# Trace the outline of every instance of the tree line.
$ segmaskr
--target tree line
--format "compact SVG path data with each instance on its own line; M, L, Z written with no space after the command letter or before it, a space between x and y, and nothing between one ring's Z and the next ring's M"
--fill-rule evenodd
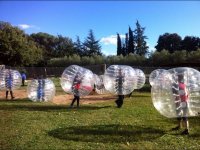
M96 40L93 30L89 30L88 35L82 43L78 35L74 43L71 38L60 35L55 36L50 34L41 32L28 35L22 30L17 27L13 26L7 22L0 21L0 64L3 64L13 66L64 66L72 64L86 65L95 64L121 64L145 66L163 66L180 64L187 63L200 62L200 38L193 36L186 36L182 39L177 33L165 33L159 36L157 43L155 52L149 53L148 47L146 42L147 36L144 35L145 28L140 25L139 21L136 21L136 27L133 31L129 25L128 31L125 35L124 41L121 37L119 33L117 33L117 56L104 56L101 51L101 47L98 40Z
M148 39L147 36L144 35L145 28L141 26L138 20L137 19L136 25L136 29L134 30L133 31L129 25L128 33L125 33L125 39L123 42L118 32L117 35L117 55L121 55L126 56L130 54L130 53L135 54L137 54L141 56L146 56L147 52L148 54L148 49L149 47L147 45L146 39Z
M157 51L153 53L147 58L144 56L139 55L130 53L130 54L125 56L121 55L115 56L98 56L100 55L87 56L79 57L81 56L75 54L70 56L66 56L61 58L54 58L49 60L48 62L48 66L55 67L63 67L68 66L72 64L83 65L94 65L103 64L112 65L114 64L123 65L138 66L143 67L141 66L150 67L158 67L183 66L187 66L192 67L199 66L200 62L200 49L197 50L189 53L185 50L179 51L172 53L166 50L162 50L161 52L157 52Z
M182 40L181 36L176 33L166 33L164 34L159 36L157 44L155 47L158 52L161 52L162 50L166 50L171 53L175 53L173 52L178 51L187 50L185 51L190 52L198 50L200 47L200 39L199 37L191 36L185 36Z
M101 51L101 47L98 40L97 41L94 35L93 30L89 30L88 36L86 37L84 42L81 42L78 36L76 42L73 42L71 38L60 35L55 36L50 34L41 32L28 35L22 30L17 27L13 26L7 22L0 21L0 64L4 64L14 66L46 66L48 61L53 58L60 58L66 56L70 56L74 54L79 54L82 58L83 56L102 55Z

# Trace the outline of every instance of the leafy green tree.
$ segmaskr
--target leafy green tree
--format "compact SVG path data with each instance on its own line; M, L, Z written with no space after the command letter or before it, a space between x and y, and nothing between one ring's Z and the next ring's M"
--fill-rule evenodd
M134 36L135 46L136 44L135 49L136 54L145 56L148 52L148 48L150 47L147 46L147 42L145 41L147 38L148 37L144 35L145 28L143 26L142 28L138 21L137 19L136 25L136 29L134 31L135 36L134 34Z
M47 60L48 60L53 57L54 57L56 48L56 46L55 46L57 41L56 37L47 33L40 32L38 33L34 33L29 36L34 40L34 41L38 43L43 50L43 60L40 65L45 65L47 64Z
M94 35L93 30L92 31L90 28L89 33L83 44L83 46L84 52L86 56L98 55L102 55L101 51L101 47L99 43L99 40L96 40Z
M188 52L195 51L199 48L200 48L200 38L198 37L190 36L186 36L182 41L181 43L182 47L183 50L187 50Z
M52 53L54 58L55 57L60 57L72 55L75 53L74 43L73 43L72 39L71 39L67 37L63 37L62 35L58 35L56 39L55 48L53 48L54 51Z
M21 30L17 27L14 27L9 23L1 21L0 24L0 63L2 63L6 65L19 66L28 66L37 64L42 58L42 49L27 35Z
M167 33L164 34L159 36L159 38L157 42L158 43L155 47L158 52L159 52L165 49L166 51L167 49L170 53L174 53L172 52L179 50L177 51L181 50L181 43L182 39L181 38L178 34L174 33L173 34Z

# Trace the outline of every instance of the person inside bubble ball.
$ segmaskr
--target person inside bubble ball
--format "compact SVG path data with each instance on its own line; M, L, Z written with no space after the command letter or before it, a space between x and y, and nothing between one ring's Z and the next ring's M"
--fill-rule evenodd
M6 100L8 97L9 90L10 91L11 99L14 99L15 97L14 98L12 89L13 83L13 79L11 71L11 69L9 69L6 75L5 79L6 83L5 81L6 87Z
M73 98L71 105L70 106L70 108L72 108L76 100L77 102L77 108L79 108L79 102L80 100L79 91L81 84L81 80L79 72L78 72L75 77L74 80L72 87L72 90L74 94L75 92L74 96L74 100Z
M187 115L188 113L188 92L186 86L184 82L184 77L181 73L181 75L178 75L178 83L174 83L172 87L172 91L175 97L175 101L176 111L178 123L177 127L171 129L174 130L178 130L182 127L181 126L182 123L184 128L185 126L185 130L181 133L184 135L190 134L189 133L189 123Z
M118 91L116 92L120 93L123 93L123 87L124 77L123 77L121 68L120 67L118 74L118 76L116 78L116 87L115 87ZM114 102L116 103L118 108L121 108L123 104L124 96L125 95L119 94L118 95L118 99Z
M45 93L44 93L45 79L44 81L43 76L40 76L38 79L38 85L37 92L37 96L38 100L42 101L46 100L44 99Z
M26 75L24 71L23 71L21 75L22 79L22 86L25 86Z

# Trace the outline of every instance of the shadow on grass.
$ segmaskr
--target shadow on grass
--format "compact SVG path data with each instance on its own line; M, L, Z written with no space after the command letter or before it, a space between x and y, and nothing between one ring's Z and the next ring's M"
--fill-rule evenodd
M189 125L190 123L189 133L188 137L196 139L199 139L200 137L200 130L199 126L200 120L200 116L194 116L192 117L188 117ZM180 128L182 129L175 131L171 131L173 130L169 129L170 134L173 135L180 136L182 131L184 130L184 127ZM172 120L171 118L171 120L175 123L173 124L177 124L177 120L175 119ZM184 136L186 135L181 135Z
M94 142L99 143L97 142L106 143L122 143L126 142L145 141L150 141L160 137L164 134L165 134L163 130L158 129L150 127L125 125L116 125L112 124L114 125L105 125L85 126L79 126L63 128L59 128L48 132L49 136L50 136L63 140L71 141L90 142Z
M32 101L31 101L26 98L22 99L9 99L5 100L7 99L0 100L0 104L3 103L32 103Z
M82 100L93 101L97 101L102 100L103 101L112 100L116 100L117 97L111 96L113 97L89 97L83 98L85 97L81 98Z
M36 103L30 102L25 100L15 101L14 100L10 102L14 105L0 105L0 110L18 111L63 111L63 112L75 110L77 111L88 110L97 110L99 109L111 107L112 106L81 106L78 108L74 107L76 108L69 108L69 106L67 105L53 105L53 104L51 105L43 103ZM21 101L21 103L19 102Z

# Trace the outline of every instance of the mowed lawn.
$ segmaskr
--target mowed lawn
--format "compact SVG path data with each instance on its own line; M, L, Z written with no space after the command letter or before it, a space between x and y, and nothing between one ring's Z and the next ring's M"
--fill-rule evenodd
M50 103L36 103L32 102L27 99L13 100L0 100L0 111L1 115L0 124L0 149L96 149L174 149L200 149L200 117L194 117L189 119L190 123L190 135L180 135L181 131L171 131L171 128L176 126L176 119L169 119L161 116L153 106L150 95L150 93L144 93L134 92L131 98L125 98L124 104L122 108L116 108L115 104L113 100L95 104L82 105L79 109L74 108L70 110L67 105L58 105Z

